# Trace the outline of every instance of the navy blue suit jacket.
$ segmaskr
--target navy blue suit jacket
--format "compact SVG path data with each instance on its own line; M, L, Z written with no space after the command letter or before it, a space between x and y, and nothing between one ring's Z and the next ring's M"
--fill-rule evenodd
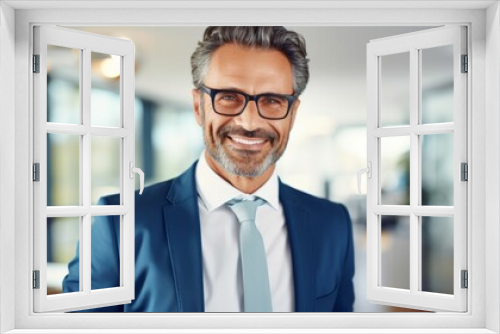
M198 196L195 183L195 164L177 178L147 187L141 196L136 192L135 203L135 298L130 304L92 309L86 311L135 312L204 312L203 271L200 226L198 208ZM341 205L303 193L280 182L279 195L284 211L292 257L295 304L295 312L311 312L352 311L354 299L352 278L354 274L354 254L351 222L346 208ZM92 225L91 239L92 289L96 289L119 286L119 217L102 217ZM78 291L79 263L78 254L69 265L69 273L63 281L63 292ZM119 205L117 194L101 198L101 205Z

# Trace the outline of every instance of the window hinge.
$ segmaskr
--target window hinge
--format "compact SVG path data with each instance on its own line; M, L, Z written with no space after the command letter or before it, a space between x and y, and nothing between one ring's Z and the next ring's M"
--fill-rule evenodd
M40 164L38 163L34 163L33 166L33 181L38 182L40 181Z
M33 273L33 289L40 289L40 271L38 270L34 270Z
M461 73L468 73L468 56L466 55L461 55Z
M33 54L33 73L39 73L40 71L40 55L35 54L34 56Z
M461 181L468 181L468 164L466 163L461 163Z
M461 288L463 289L467 289L468 287L468 271L466 270L461 270Z

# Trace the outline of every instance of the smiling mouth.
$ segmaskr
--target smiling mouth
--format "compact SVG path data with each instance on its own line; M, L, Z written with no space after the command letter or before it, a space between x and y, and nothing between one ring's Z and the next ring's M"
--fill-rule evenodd
M241 148L253 150L262 148L262 146L269 140L265 138L251 138L247 137L235 136L228 135L227 138L228 138L234 143L236 147Z

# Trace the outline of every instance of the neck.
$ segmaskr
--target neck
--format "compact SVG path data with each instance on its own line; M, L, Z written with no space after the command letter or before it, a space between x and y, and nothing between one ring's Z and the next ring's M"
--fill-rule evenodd
M221 166L215 161L211 158L207 152L205 152L205 156L207 163L212 170L222 178L229 183L235 188L246 194L251 194L258 190L259 188L267 182L274 172L275 166L274 164L269 167L265 172L258 176L254 177L250 177L242 176L234 174L228 172Z

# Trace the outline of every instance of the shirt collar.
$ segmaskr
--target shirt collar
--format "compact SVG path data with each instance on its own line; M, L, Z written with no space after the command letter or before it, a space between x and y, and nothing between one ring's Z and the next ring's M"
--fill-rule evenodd
M249 199L256 197L262 198L272 207L277 210L279 209L278 179L276 169L271 176L257 191L252 194L244 194L222 178L210 168L206 160L205 151L203 151L196 168L196 184L198 193L202 201L209 212L214 210L223 205L230 200L234 198Z

